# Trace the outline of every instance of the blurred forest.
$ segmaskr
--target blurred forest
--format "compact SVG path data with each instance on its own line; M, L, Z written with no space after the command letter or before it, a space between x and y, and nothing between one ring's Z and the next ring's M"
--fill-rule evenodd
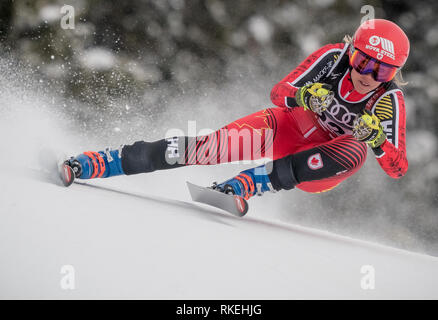
M319 195L298 194L294 196L282 193L278 198L286 209L281 212L281 219L357 237L368 238L400 247L438 255L438 161L437 157L438 107L438 1L384 1L322 0L300 1L274 0L124 0L0 0L0 25L1 57L25 68L43 84L41 90L49 97L56 94L55 104L74 119L74 125L85 137L89 134L99 137L102 144L115 145L141 139L149 140L161 138L168 127L186 127L187 120L200 120L203 126L215 129L237 118L271 105L269 95L271 88L310 53L325 44L340 42L345 34L352 35L362 19L361 7L368 4L374 6L376 18L390 19L400 25L408 35L411 42L411 52L403 73L408 84L404 89L407 105L408 174L400 181L387 177L370 154L367 165L359 174L331 192ZM74 29L61 29L61 7L69 4L75 9Z

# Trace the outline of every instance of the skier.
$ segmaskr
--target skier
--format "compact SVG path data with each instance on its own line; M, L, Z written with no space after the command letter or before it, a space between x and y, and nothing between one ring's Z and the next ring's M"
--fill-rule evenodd
M85 152L64 162L73 169L76 178L84 179L103 178L125 174L129 175L196 164L215 164L238 160L253 160L268 156L272 159L264 165L243 171L236 176L219 184L213 183L212 188L220 192L238 195L246 199L268 191L289 190L295 188L314 193L330 190L359 170L365 161L369 145L382 169L392 178L401 178L406 172L408 167L405 145L405 105L402 91L397 84L400 70L407 60L409 52L409 41L405 33L393 22L382 19L374 19L362 23L355 33L353 39L346 37L344 43L328 44L313 53L271 90L271 100L277 107L265 109L235 121L209 135L200 137L177 137L150 142L139 141L113 150L108 148L98 152Z

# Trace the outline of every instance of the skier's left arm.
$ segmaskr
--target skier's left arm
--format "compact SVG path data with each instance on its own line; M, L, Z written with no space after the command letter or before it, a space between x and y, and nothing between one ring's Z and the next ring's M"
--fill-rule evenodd
M373 123L377 125L371 135L362 140L368 143L375 154L377 161L385 172L392 178L401 178L407 172L408 166L408 162L406 156L406 123L405 104L402 91L398 89L390 92L381 97L375 104L368 116L363 116L364 122L368 122L371 127Z
M382 97L375 105L373 111L379 118L384 131L386 135L386 140L379 148L373 149L377 160L384 171L393 178L400 178L405 175L408 169L408 161L406 155L406 118L405 103L402 91L401 90L397 90Z

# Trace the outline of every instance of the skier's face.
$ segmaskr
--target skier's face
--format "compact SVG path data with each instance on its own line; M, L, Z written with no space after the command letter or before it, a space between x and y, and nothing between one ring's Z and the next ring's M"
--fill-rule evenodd
M353 68L351 72L351 77L353 84L354 87L357 92L361 94L365 94L377 88L381 83L373 79L371 73L370 73L363 75L360 74Z

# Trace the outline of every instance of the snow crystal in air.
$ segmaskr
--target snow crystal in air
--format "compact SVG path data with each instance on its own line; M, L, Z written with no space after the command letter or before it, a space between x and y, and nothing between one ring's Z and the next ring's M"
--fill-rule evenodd
M270 41L273 33L273 28L272 26L264 17L260 16L254 16L256 17L252 17L249 21L249 25L248 27L250 32L257 42L262 43L260 44L265 44Z
M432 133L428 131L424 130L417 130L410 133L409 138L407 141L407 148L409 156L409 161L412 163L427 163L434 160L436 156L437 152L437 144L438 142L436 136Z
M434 46L438 44L438 27L432 27L426 34L426 40L429 45Z
M326 8L334 4L335 1L333 0L314 0L315 5L316 5L322 8Z
M116 58L112 52L103 48L93 48L86 51L85 52L81 59L82 65L90 69L102 71L106 71L111 69L115 66L116 62Z
M310 54L316 50L320 47L320 42L318 38L314 35L310 33L304 36L300 37L300 41L299 42L305 54Z
M49 23L51 23L60 20L60 7L56 5L49 5L41 8L39 12L39 17L40 15L41 20L46 21Z

